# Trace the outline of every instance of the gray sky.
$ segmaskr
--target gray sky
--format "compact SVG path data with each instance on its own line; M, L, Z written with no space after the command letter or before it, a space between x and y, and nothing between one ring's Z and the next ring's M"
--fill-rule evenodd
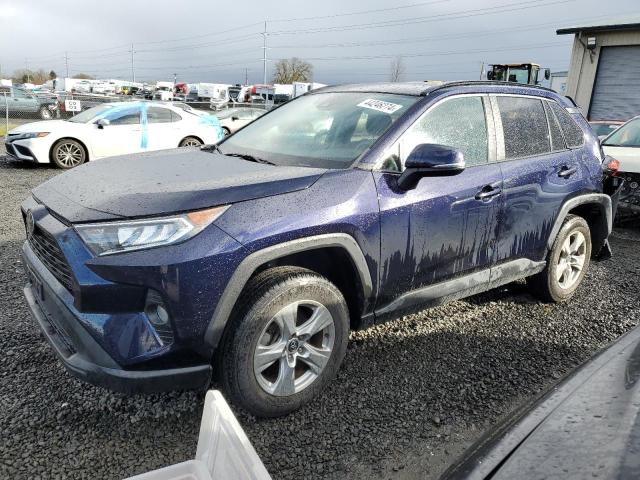
M208 0L185 0L181 2L66 0L0 0L0 66L3 76L19 68L54 70L63 77L65 72L64 51L68 52L70 75L83 72L102 78L132 79L130 47L133 43L136 80L172 80L174 71L179 81L233 83L243 82L246 67L250 84L262 82L262 30L267 19L268 58L275 59L296 56L310 61L314 67L314 80L324 83L387 81L393 56L402 55L406 70L403 80L478 79L482 63L534 61L555 71L568 68L572 37L555 35L556 28L640 13L639 0L429 0L383 0L263 1L219 2ZM271 73L274 59L267 62Z

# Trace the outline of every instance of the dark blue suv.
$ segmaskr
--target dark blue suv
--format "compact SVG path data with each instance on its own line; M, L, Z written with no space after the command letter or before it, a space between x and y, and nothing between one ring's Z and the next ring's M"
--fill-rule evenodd
M570 299L582 280L592 258L607 256L615 199L603 173L603 156L597 138L572 103L550 90L537 87L486 82L353 85L323 88L281 106L214 146L158 152L100 160L62 174L37 187L22 206L27 235L23 254L30 278L24 293L35 317L69 372L89 382L127 393L207 387L214 373L235 402L259 417L289 413L314 397L335 375L345 355L349 332L408 312L477 293L526 277L533 293L550 302Z

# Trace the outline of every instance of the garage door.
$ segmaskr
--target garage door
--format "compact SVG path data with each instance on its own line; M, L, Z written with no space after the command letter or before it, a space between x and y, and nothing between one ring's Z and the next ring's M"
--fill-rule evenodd
M630 46L603 47L601 51L589 113L589 120L626 120L640 114L640 46Z

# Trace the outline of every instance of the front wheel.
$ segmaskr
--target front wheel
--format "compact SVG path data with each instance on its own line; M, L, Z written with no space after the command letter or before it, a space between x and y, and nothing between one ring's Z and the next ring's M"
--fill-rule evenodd
M84 146L77 141L72 139L61 139L53 147L51 151L51 158L57 167L63 169L69 169L83 164L87 158L87 154Z
M584 278L590 262L592 246L589 226L583 218L575 215L568 215L554 242L552 249L549 253L546 267L543 271L527 279L528 284L532 292L543 300L557 303L566 301L572 297Z
M346 351L349 331L349 315L345 300L340 291L325 278L311 271L295 267L277 267L262 272L250 281L238 303L241 307L234 314L224 339L220 357L220 365L223 385L234 402L257 417L275 417L290 413L313 399L337 373Z
M189 136L191 137L187 137L180 142L179 147L198 147L203 145L203 142L198 139L198 138Z
M53 113L48 107L44 106L40 108L39 113L40 118L44 120L50 120L54 118L54 114Z

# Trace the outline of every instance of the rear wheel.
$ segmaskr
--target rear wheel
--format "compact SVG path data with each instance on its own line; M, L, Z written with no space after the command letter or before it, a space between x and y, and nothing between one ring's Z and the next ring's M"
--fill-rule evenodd
M85 162L87 158L87 154L84 146L77 141L72 139L61 139L52 148L51 158L53 162L58 168L67 169L73 168L80 165Z
M230 135L231 132L230 132L229 128L225 127L222 127L223 132L225 137Z
M527 280L532 292L544 300L554 302L563 302L572 297L582 281L590 263L591 251L592 247L589 226L583 218L575 215L568 215L554 242L553 246L548 256L547 264L544 270L538 274L528 278Z
M248 285L238 303L241 307L233 316L223 343L220 358L223 385L235 403L258 417L274 417L290 413L313 399L337 373L346 351L349 329L349 315L345 300L339 290L325 278L307 269L288 267L277 267L258 274Z
M198 138L190 136L185 138L180 142L179 147L197 147L203 145L203 142L198 139Z

